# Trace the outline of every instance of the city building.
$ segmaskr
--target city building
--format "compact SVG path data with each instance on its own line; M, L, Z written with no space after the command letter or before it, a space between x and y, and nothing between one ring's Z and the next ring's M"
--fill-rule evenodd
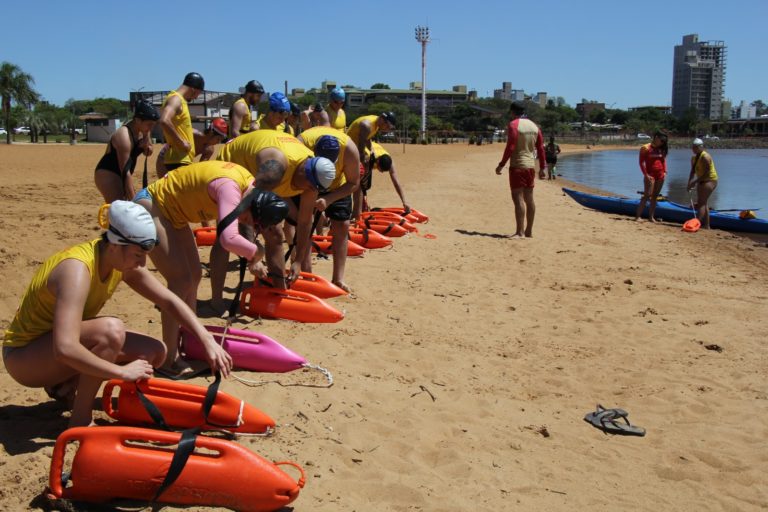
M684 35L682 45L675 45L674 52L672 98L672 114L680 119L690 107L695 107L700 118L704 119L717 120L721 118L723 112L722 105L724 90L726 67L726 47L723 41L715 41L699 42L697 34Z
M756 105L747 102L742 100L739 105L731 109L731 119L752 119L757 118L757 109Z
M494 99L501 99L511 101L521 101L525 100L525 95L524 90L518 89L512 89L512 85L511 82L502 82L502 89L495 89L493 95Z

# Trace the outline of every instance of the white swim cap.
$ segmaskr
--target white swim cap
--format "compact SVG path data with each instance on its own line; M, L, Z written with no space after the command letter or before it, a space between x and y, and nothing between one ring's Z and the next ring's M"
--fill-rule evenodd
M147 250L151 250L157 242L157 236L155 224L149 212L141 205L129 201L117 200L110 204L108 210L108 225L106 235L110 243L121 245L138 245Z
M704 144L703 140L699 138L695 138L692 142L692 145L695 146L703 146Z
M323 157L315 157L307 160L305 166L305 172L310 183L321 191L325 191L329 187L336 177L336 167L334 163L328 159Z

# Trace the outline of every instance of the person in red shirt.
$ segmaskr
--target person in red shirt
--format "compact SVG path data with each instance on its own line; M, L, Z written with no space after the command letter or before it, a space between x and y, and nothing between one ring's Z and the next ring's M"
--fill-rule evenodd
M547 167L542 133L539 127L533 122L525 117L525 109L522 103L516 102L511 105L510 110L511 119L508 126L508 138L502 159L496 169L496 174L500 175L505 165L509 160L509 182L513 201L515 209L516 231L512 238L532 237L532 230L535 214L535 205L533 197L533 190L535 182L535 161L537 157L540 167L540 173L544 173Z
M658 197L661 192L666 175L666 157L668 153L668 138L666 134L658 130L654 135L651 142L642 146L640 150L639 159L639 165L644 177L644 191L636 212L636 220L639 221L647 201L650 197L650 202L648 218L650 222L657 222L654 215Z

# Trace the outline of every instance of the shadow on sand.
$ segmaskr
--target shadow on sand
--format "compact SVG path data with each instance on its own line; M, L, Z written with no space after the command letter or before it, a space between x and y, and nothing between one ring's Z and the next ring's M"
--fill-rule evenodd
M480 236L487 237L503 239L510 238L512 237L510 235L494 233L487 233L475 231L470 231L462 229L455 229L455 232L465 235L472 236Z

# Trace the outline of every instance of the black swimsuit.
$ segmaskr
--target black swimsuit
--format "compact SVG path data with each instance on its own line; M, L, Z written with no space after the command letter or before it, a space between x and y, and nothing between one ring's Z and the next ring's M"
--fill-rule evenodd
M114 173L122 178L129 172L133 175L137 161L139 155L143 152L143 148L140 147L130 127L126 126L131 140L131 148L129 157L125 164L125 168L121 170L119 167L117 152L112 143L111 138L106 152L102 157L97 165L96 170L106 170Z

